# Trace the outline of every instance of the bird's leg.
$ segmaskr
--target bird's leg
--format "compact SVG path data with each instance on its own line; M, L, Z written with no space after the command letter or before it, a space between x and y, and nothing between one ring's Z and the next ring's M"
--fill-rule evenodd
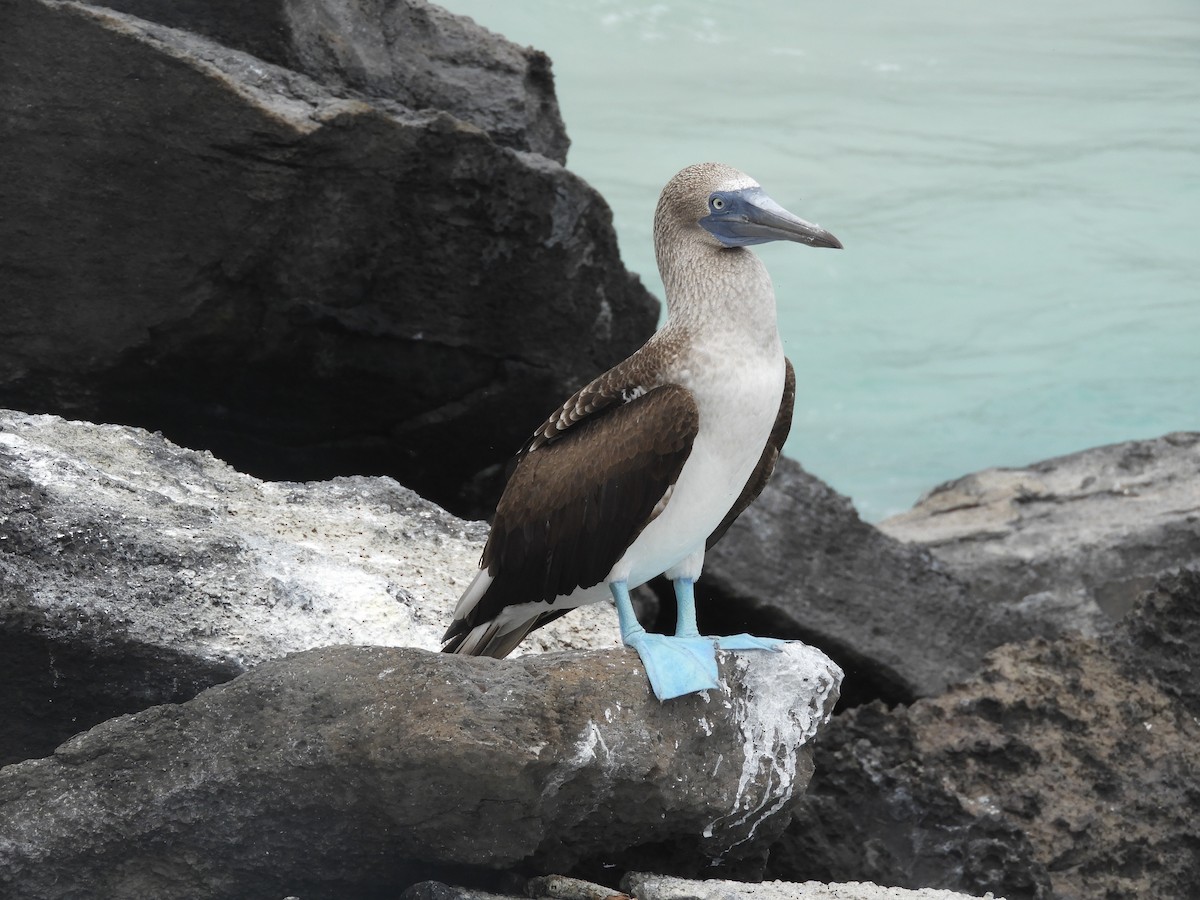
M627 646L632 646L632 640L646 633L637 618L630 597L627 584L622 581L610 583L609 587L616 603L622 639Z
M673 583L677 604L677 617L676 636L681 637L696 638L701 637L698 629L696 617L693 578L675 578ZM744 633L738 635L704 638L715 642L721 650L767 649L777 652L786 641L770 638L762 638Z
M698 634L690 635L668 636L646 632L637 619L630 600L627 584L621 581L610 583L610 590L616 603L623 642L637 651L646 670L648 678L656 696L663 701L687 694L719 687L715 644L712 638L702 638ZM695 631L693 614L692 630Z
M690 578L678 578L673 581L673 585L677 603L677 623L675 633L677 637L700 637L697 624L695 607L694 588L694 580Z

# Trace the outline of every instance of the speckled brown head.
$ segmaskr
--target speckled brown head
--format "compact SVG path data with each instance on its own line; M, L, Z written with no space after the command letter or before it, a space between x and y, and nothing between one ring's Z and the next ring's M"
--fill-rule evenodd
M701 242L715 249L727 249L778 240L794 241L816 247L841 248L841 242L829 232L792 214L769 198L756 181L744 173L727 165L709 162L692 165L676 174L662 190L655 215L655 242L660 253L678 241Z

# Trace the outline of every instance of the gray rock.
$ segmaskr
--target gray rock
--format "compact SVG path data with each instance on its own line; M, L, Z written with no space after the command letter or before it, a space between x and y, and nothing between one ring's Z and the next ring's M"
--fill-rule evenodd
M517 888L508 893L503 893L475 888L469 888L433 880L428 880L415 883L404 890L400 895L399 900L527 900L526 895Z
M967 894L933 889L908 890L865 883L838 884L771 882L752 883L713 879L697 880L637 872L631 872L622 879L623 894L603 885L557 876L532 878L524 894L497 894L435 882L422 882L407 889L400 900L522 900L526 897L546 897L552 900L626 900L630 897L640 900L776 900L972 900ZM982 900L1004 900L987 893Z
M809 743L831 713L841 672L817 650L791 644L779 653L722 655L722 689L661 704L652 695L636 654L630 650L571 652L499 661L380 647L325 648L267 663L182 705L162 706L107 722L61 746L51 758L15 764L0 771L0 893L29 900L83 896L233 898L382 896L447 869L462 875L523 865L546 872L605 864L628 868L650 857L682 875L710 871L713 861L762 863L811 774Z
M271 0L249 3L238 0L107 0L103 6L208 37L271 63L298 71L328 86L394 101L414 110L440 109L485 131L500 144L538 153L564 164L569 143L559 112L549 58L538 50L518 46L463 17L421 0L385 3L378 0Z
M535 898L551 898L551 900L621 900L626 896L615 889L604 884L558 875L532 877L525 885L524 896Z
M387 478L355 477L308 485L264 482L237 472L205 452L185 450L139 429L72 422L0 410L0 682L0 764L47 754L69 736L114 715L184 700L265 660L313 647L350 643L437 647L459 593L476 569L487 526L461 521ZM539 631L524 651L617 646L616 614L606 604L581 611Z
M1114 444L1048 460L1020 469L996 468L969 475L933 489L910 511L883 522L879 527L892 537L928 548L949 570L972 582L973 592L998 605L1055 607L1074 611L1082 633L1098 633L1130 609L1136 597L1164 571L1181 566L1200 566L1200 433L1175 433L1156 439Z
M6 162L0 185L0 267L5 273L5 327L0 335L0 406L159 429L181 444L211 450L243 471L278 480L312 480L349 472L388 474L438 502L482 510L495 494L503 464L548 411L585 380L635 349L653 330L659 305L620 263L610 211L594 190L547 157L502 146L476 125L439 109L411 110L402 103L313 78L199 36L98 7L47 0L7 0L0 7L0 137ZM420 5L400 3L379 12L383 18L427 15L449 44L427 52L455 56L469 29ZM262 4L227 4L254 18ZM162 5L195 12L209 4Z
M631 873L627 878L629 889L638 900L743 900L971 900L966 894L934 889L911 890L892 887L883 887L869 883L823 884L817 882L791 883L778 881L749 884L725 880L706 880L700 881L642 873ZM989 893L985 894L985 900L1004 900Z
M781 459L770 485L706 558L704 574L697 584L701 627L716 633L754 632L804 640L822 647L848 674L842 695L851 706L876 697L892 703L933 695L977 670L986 652L1002 644L1031 637L1062 634L1074 623L1057 610L1038 607L1014 608L998 606L920 547L906 545L860 520L850 501L788 459Z
M868 880L905 886L934 886L968 891L993 890L1010 898L1087 898L1188 900L1200 882L1200 617L1200 572L1188 571L1166 576L1110 636L1032 642L995 651L978 677L941 695L891 712L876 703L839 715L823 738L816 759L818 773L785 838L771 853L771 877Z

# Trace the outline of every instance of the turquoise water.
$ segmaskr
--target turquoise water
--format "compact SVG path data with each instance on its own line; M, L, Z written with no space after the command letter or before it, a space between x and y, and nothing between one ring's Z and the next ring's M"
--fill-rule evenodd
M1200 6L1195 0L969 3L940 0L822 4L798 1L656 3L627 0L449 0L445 6L552 56L563 113L573 143L568 165L598 188L612 205L624 260L661 297L650 241L652 211L663 182L685 164L713 158L749 171L785 207L834 231L847 247L838 253L777 244L760 248L776 283L785 347L796 365L800 389L788 453L855 501L864 517L874 520L898 512L939 481L992 465L1018 465L1095 445L1200 427Z

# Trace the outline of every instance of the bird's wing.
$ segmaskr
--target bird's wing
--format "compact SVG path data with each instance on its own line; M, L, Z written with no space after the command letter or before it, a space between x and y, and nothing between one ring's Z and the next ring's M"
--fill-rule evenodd
M706 543L706 549L711 549L724 535L737 518L760 494L770 479L791 427L796 387L794 370L790 360L785 359L786 372L784 388L777 416L760 458L741 494L722 521L709 537Z
M690 391L676 384L665 384L650 388L611 376L609 372L578 393L542 426L522 451L500 501L481 562L492 581L468 609L458 608L444 641L496 617L507 606L537 601L550 602L579 588L600 583L654 515L659 502L678 478L699 429L699 413Z

